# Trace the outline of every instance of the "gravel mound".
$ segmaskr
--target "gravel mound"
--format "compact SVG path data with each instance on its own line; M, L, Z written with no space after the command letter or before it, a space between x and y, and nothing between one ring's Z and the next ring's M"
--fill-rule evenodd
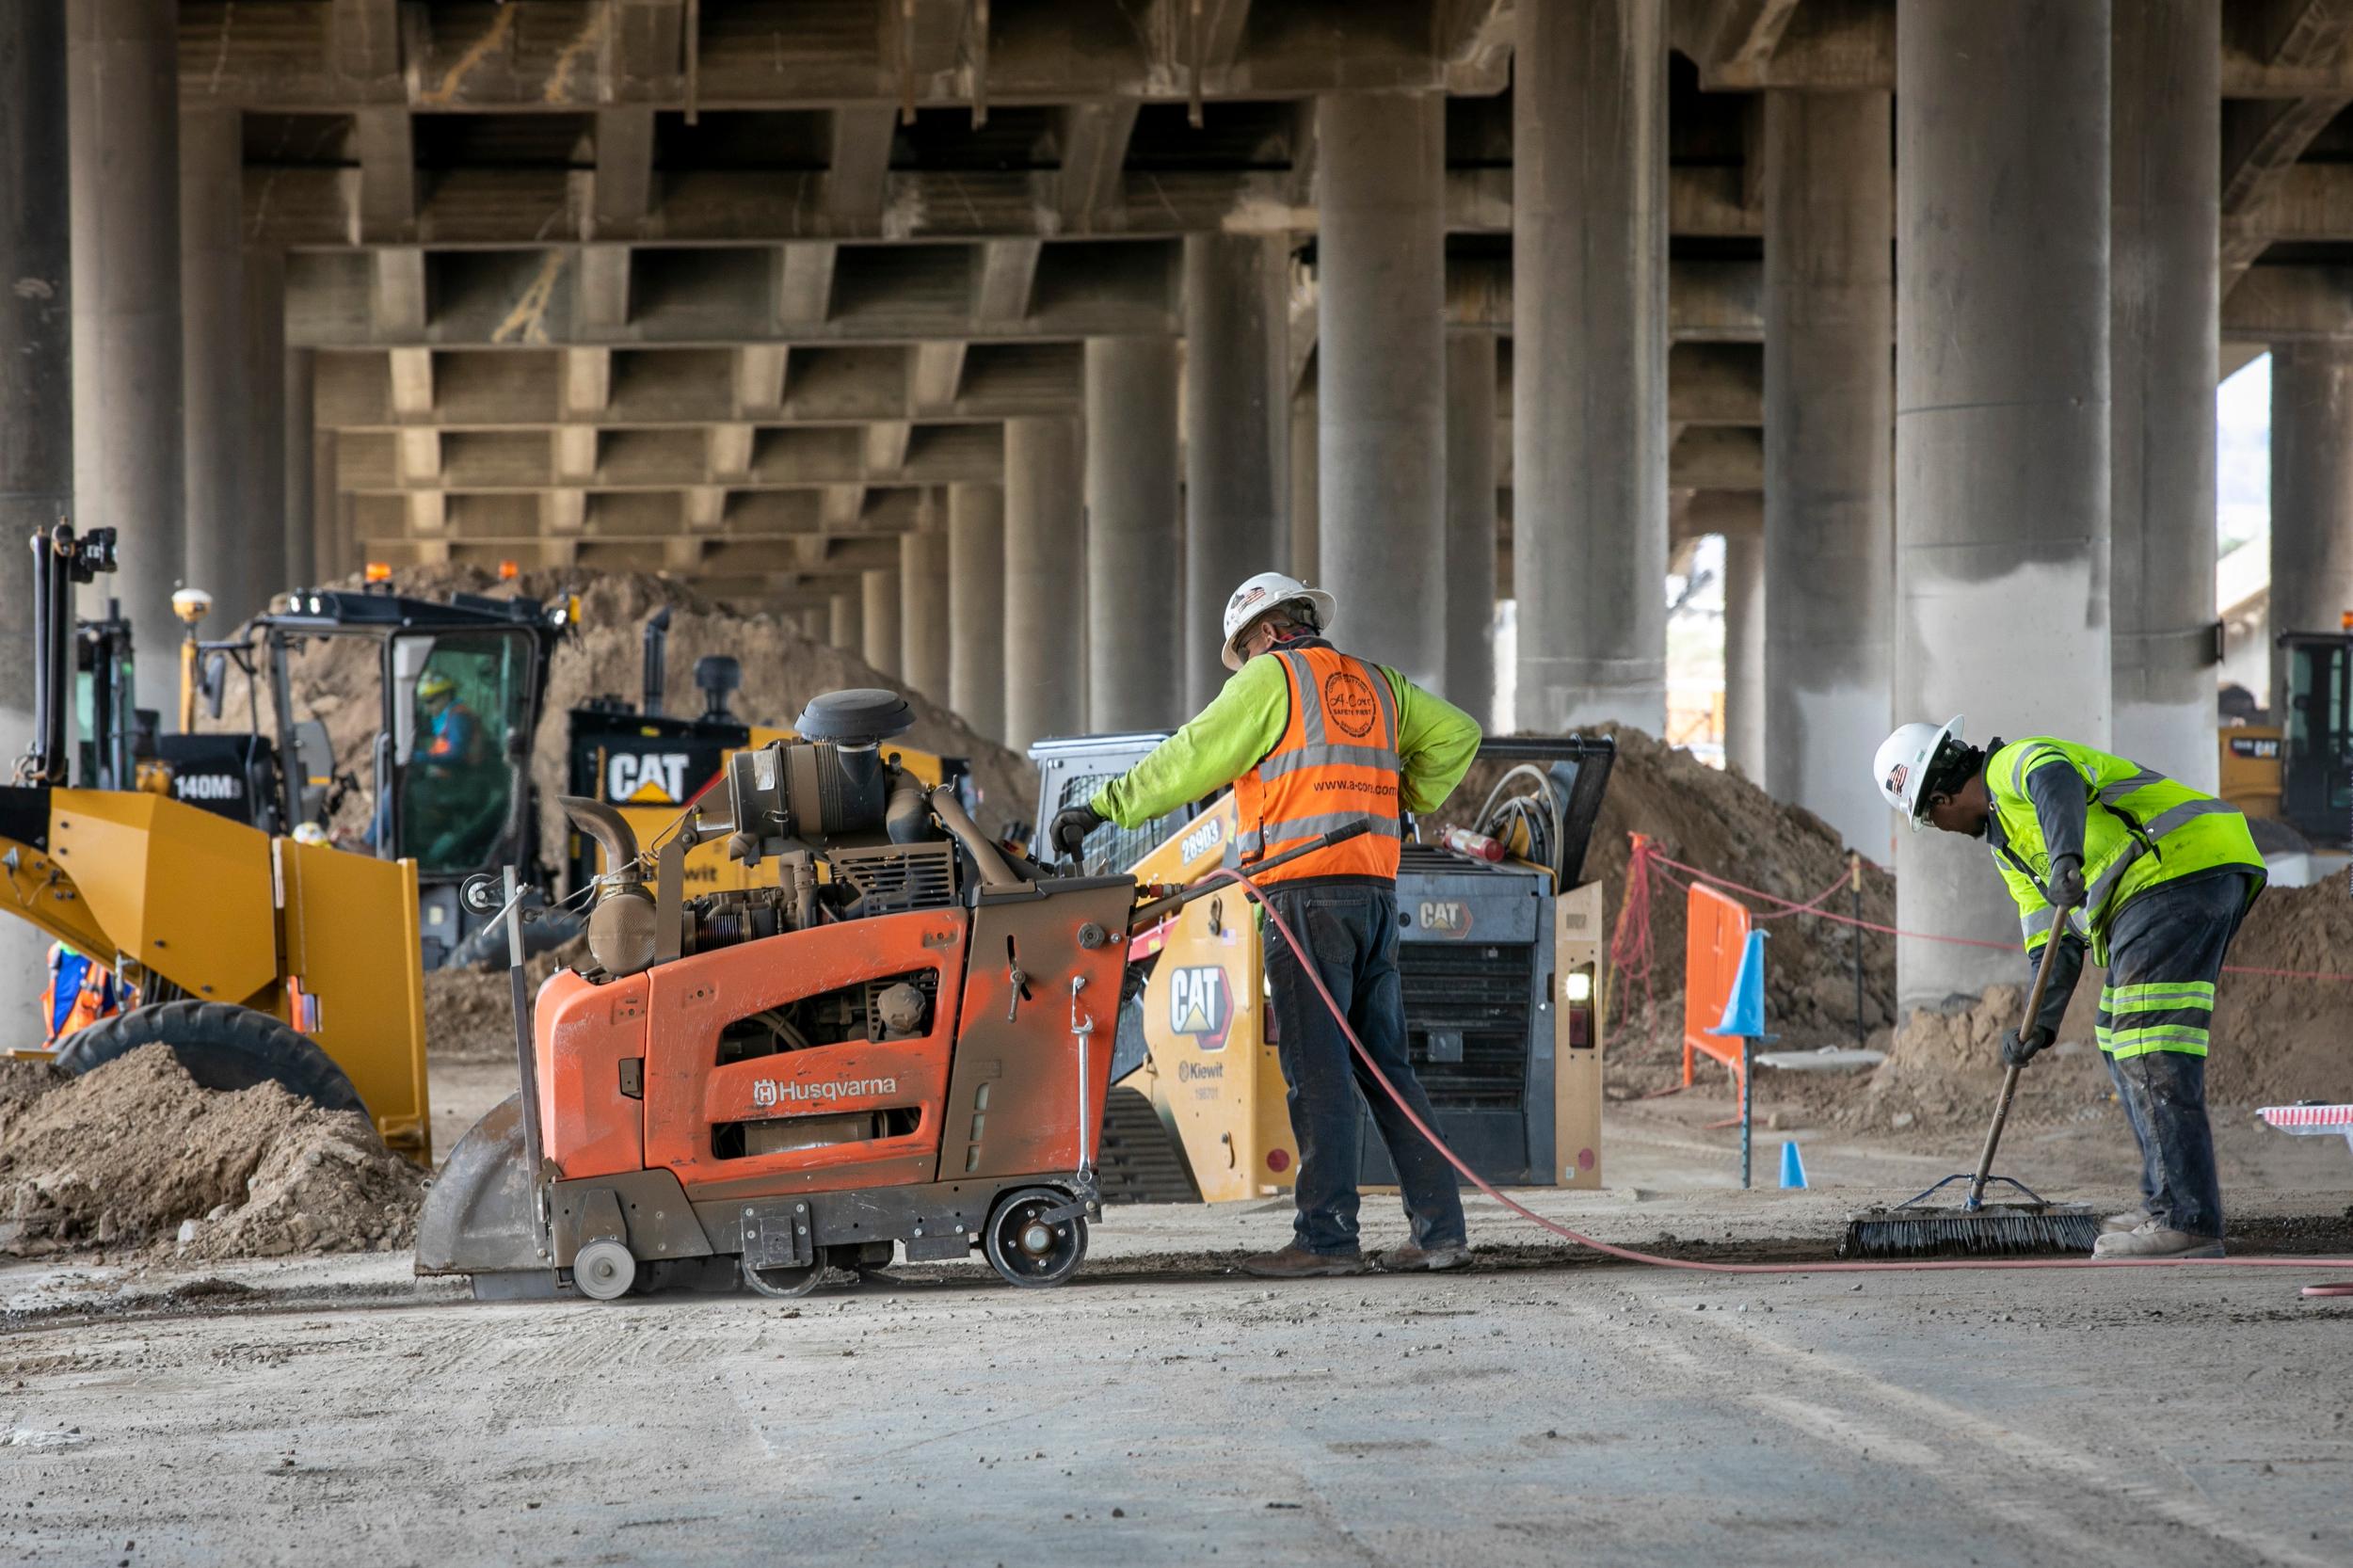
M371 1125L356 1113L326 1112L268 1083L231 1094L200 1088L164 1045L152 1045L78 1078L40 1064L8 1064L0 1078L0 1255L31 1256L93 1247L110 1251L153 1250L206 1259L408 1248L425 1174L384 1147Z
M432 599L460 591L504 598L522 594L552 601L568 593L580 597L581 621L552 656L544 713L533 749L532 774L541 794L543 848L549 865L562 864L568 829L553 799L565 791L567 713L593 696L617 696L634 705L642 691L643 622L661 607L673 611L664 661L665 707L672 712L698 712L702 700L692 680L695 663L705 655L723 654L739 660L744 682L729 705L746 722L787 726L809 698L829 691L863 687L893 689L907 696L917 722L902 739L906 746L968 760L984 796L979 820L992 832L1009 821L1031 821L1035 770L1022 756L977 734L948 708L884 675L856 655L809 639L773 615L740 615L677 584L646 574L535 570L508 583L474 567L431 567L401 569L392 584L401 594ZM372 640L327 637L311 643L290 661L301 718L318 718L328 729L340 770L361 781L329 827L339 840L357 844L369 824L365 784L371 776L380 676ZM269 722L267 683L251 698L233 671L219 720L204 719L202 728L239 731Z
M511 984L505 968L473 968L450 967L424 975L426 1048L434 1063L514 1063L515 1048ZM584 935L525 960L526 982L534 994L559 969L583 966L588 955Z

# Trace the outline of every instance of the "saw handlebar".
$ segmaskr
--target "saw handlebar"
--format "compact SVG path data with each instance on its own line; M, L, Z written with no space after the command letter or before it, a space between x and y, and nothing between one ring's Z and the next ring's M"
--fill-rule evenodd
M1306 856L1364 835L1371 830L1370 819L1361 818L1279 854L1256 862L1244 868L1246 874L1256 876ZM1225 886L1222 883L1210 883L1190 888L1136 907L1131 916L1129 927L1130 936L1144 932L1194 900Z

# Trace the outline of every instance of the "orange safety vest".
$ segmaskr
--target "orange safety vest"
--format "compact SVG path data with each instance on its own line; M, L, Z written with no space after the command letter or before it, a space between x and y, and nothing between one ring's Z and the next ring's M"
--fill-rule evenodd
M1239 825L1238 851L1243 868L1360 819L1369 820L1372 831L1286 864L1267 873L1264 881L1280 883L1340 876L1396 880L1401 834L1396 699L1384 673L1373 665L1325 646L1272 650L1282 663L1289 687L1289 714L1283 735L1272 751L1235 783Z
M41 1020L45 1031L44 1047L53 1048L69 1036L121 1010L110 970L60 943L52 945L47 956L48 984L41 995ZM58 987L69 961L78 961L81 967L74 982L71 1003L60 1012Z

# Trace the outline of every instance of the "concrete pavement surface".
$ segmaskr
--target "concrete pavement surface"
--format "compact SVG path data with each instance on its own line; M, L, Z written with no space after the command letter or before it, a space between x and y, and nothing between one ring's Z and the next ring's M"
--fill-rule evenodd
M1285 1204L1115 1210L1078 1282L1056 1291L1016 1291L977 1267L932 1267L893 1283L796 1302L678 1293L615 1304L474 1304L379 1256L170 1271L0 1272L8 1317L0 1331L0 1561L166 1563L726 1562L764 1557L918 1563L1383 1562L2341 1564L2353 1560L2352 1302L2300 1299L2305 1272L2202 1270L1718 1276L1595 1263L1513 1224L1482 1199L1471 1207L1482 1268L1469 1274L1265 1284L1225 1272L1238 1251L1282 1240ZM1833 1240L1856 1192L1652 1195L1544 1192L1538 1207L1624 1241L1753 1256ZM2341 1235L2346 1192L2241 1195L2243 1212L2313 1215ZM1399 1228L1385 1199L1369 1198L1369 1240Z

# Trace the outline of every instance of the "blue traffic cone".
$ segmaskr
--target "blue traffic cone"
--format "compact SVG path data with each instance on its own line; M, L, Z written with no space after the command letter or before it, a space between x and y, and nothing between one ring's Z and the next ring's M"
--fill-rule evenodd
M1809 1186L1805 1174L1798 1143L1793 1140L1784 1141L1782 1150L1780 1186L1783 1190L1803 1190Z

